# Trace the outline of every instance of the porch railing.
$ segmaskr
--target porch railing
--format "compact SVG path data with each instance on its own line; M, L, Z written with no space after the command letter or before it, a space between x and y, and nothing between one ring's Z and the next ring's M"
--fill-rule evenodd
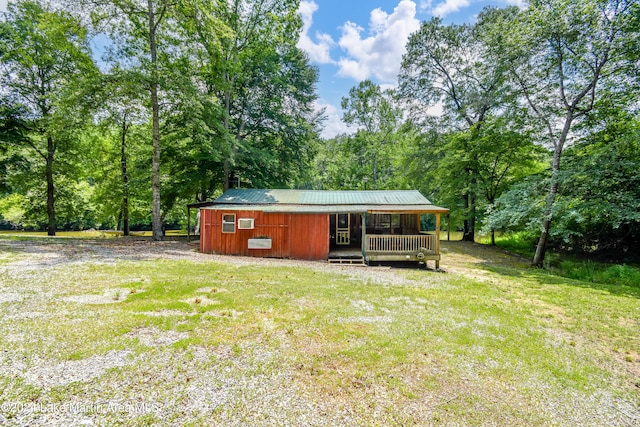
M421 250L421 248L425 248L427 252L436 253L436 235L367 235L365 251L371 253L415 253Z

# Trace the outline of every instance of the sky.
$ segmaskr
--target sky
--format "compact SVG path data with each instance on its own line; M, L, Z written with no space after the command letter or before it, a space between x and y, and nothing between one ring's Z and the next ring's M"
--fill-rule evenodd
M410 34L418 30L422 22L438 15L446 23L458 23L473 22L478 13L486 6L504 7L510 5L522 6L525 0L301 0L299 11L304 23L298 46L307 52L312 64L319 68L319 81L317 85L318 98L315 109L325 109L326 119L322 133L323 138L330 138L341 133L354 131L342 122L341 99L348 95L349 90L365 79L370 79L384 88L394 88L397 84L397 76L408 39ZM0 0L0 11L6 11L7 0Z
M312 64L318 67L320 72L317 90L319 98L315 105L317 109L324 108L326 117L322 137L330 138L340 133L354 131L342 122L341 99L348 95L349 89L368 78L384 88L395 88L402 57L410 34L418 30L421 22L428 20L435 16L441 17L444 23L471 23L485 6L504 7L510 5L522 6L525 0L333 0L302 0L299 11L304 24L298 46L307 52Z

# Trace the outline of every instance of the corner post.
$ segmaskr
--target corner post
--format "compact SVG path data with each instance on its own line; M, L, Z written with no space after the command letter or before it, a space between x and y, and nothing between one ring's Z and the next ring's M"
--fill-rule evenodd
M361 248L362 254L366 261L367 238L366 231L366 217L367 213L365 212L366 213L361 213L361 219L362 217L361 226Z
M437 255L435 263L436 265L436 269L439 269L439 264L440 264L439 260L440 254L440 213L436 213L436 253Z

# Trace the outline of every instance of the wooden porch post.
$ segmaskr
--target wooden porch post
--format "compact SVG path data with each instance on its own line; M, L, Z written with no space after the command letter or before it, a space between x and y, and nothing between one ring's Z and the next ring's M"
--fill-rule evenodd
M436 253L439 258L440 252L440 214L436 212ZM435 263L436 265L436 269L439 269L439 263L440 265L439 259L436 259Z
M190 207L187 207L188 214L187 219L187 241L189 244L190 240Z
M366 217L367 213L366 212L361 214L362 221L361 222L361 245L362 254L366 259L366 242L367 238L366 233Z

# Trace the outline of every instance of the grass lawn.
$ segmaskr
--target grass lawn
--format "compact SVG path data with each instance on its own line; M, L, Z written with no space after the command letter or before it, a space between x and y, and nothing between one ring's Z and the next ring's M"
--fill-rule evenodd
M113 256L74 241L39 245L0 238L0 424L103 425L453 425L565 426L640 425L640 286L600 285L558 277L527 266L527 261L493 248L460 242L443 242L443 273L405 268L330 267L324 264L287 261L253 262L234 257L144 257L132 247L133 256ZM173 242L165 247L167 253L191 250L183 243Z

